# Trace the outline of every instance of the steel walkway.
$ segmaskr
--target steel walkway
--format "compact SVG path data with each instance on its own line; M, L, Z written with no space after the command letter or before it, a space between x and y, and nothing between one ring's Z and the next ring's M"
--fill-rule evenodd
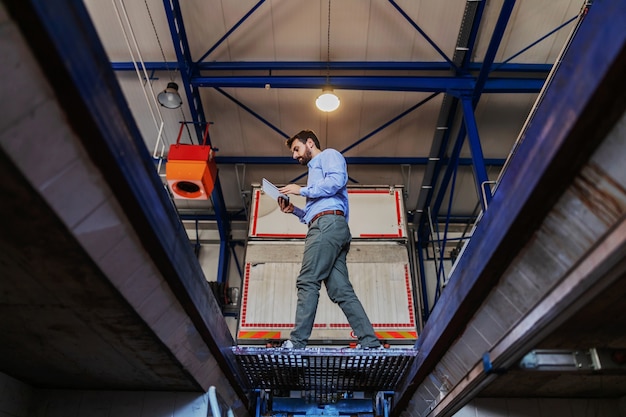
M261 390L270 390L283 396L289 396L290 391L300 391L307 400L323 403L333 403L356 392L371 394L381 391L393 391L415 358L418 350L410 349L392 349L370 350L347 348L317 348L295 349L247 347L233 347L232 350L251 388Z

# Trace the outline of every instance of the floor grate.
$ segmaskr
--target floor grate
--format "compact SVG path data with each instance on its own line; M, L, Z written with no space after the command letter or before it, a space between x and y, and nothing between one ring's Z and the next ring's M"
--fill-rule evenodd
M405 372L411 365L417 353L415 349L389 349L375 350L324 348L295 349L244 347L233 347L232 350L246 377L253 389L267 389L277 391L303 391L307 397L323 402L333 402L346 392L362 392L393 391Z

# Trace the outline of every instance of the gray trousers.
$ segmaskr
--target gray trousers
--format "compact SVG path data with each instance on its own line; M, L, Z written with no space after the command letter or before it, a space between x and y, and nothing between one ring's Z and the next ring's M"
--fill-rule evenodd
M371 323L349 280L346 258L349 248L351 237L348 225L344 217L340 215L326 215L317 219L309 228L305 241L305 245L301 269L296 283L298 296L295 321L295 325L290 338L295 348L304 348L311 334L317 309L321 285L324 281L330 300L339 305L358 339L361 346L374 348L380 346Z

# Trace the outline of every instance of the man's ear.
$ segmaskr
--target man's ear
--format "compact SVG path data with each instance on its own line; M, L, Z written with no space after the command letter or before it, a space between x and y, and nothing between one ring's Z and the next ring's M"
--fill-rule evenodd
M315 147L315 143L311 138L307 138L307 142L306 142L309 147L311 148Z

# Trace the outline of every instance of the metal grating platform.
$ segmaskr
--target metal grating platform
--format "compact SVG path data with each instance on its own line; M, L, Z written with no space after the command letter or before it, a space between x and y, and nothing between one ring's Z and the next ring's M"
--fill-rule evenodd
M377 350L318 348L297 349L287 350L279 348L233 347L232 350L245 375L253 389L270 389L276 391L304 391L308 397L324 402L331 402L340 394L348 392L362 392L393 391L415 358L417 351L413 349L391 349Z

